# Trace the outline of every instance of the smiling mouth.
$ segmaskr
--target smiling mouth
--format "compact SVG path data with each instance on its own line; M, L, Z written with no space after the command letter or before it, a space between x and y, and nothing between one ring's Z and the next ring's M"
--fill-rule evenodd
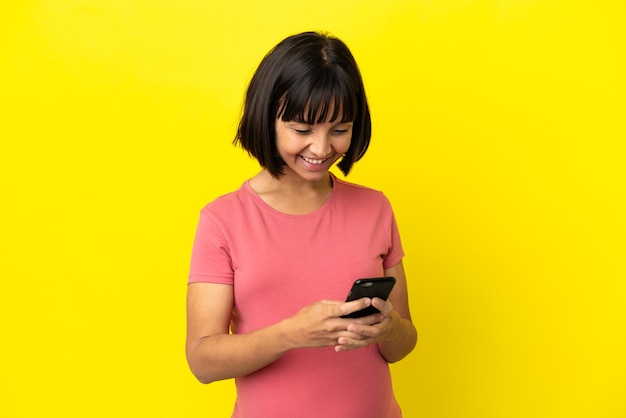
M323 163L327 160L327 158L323 159L313 159L302 156L301 157L302 159L308 163L316 165L319 165Z

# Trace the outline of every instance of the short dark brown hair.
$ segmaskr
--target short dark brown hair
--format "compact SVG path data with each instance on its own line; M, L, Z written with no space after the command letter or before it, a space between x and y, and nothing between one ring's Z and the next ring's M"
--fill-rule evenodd
M352 54L344 42L333 36L316 32L305 32L285 38L265 56L254 74L246 92L243 113L234 142L242 147L276 178L282 175L285 163L277 151L276 144L275 121L279 117L284 121L296 120L311 123L320 123L327 120L329 109L333 109L330 121L341 118L341 122L354 122L350 147L337 165L346 176L353 164L364 155L369 145L371 134L371 117L359 68Z

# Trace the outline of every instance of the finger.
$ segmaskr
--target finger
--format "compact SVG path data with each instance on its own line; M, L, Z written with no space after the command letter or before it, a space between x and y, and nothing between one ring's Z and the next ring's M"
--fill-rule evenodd
M362 340L363 339L375 337L378 333L378 329L376 327L364 325L350 324L347 329L347 331L355 335L354 339Z
M342 315L337 313L341 308L344 302L329 300L321 300L318 305L322 308L322 315L326 318L331 318L336 317Z
M337 341L337 345L335 347L335 351L346 351L355 349L363 347L369 345L370 343L368 340L356 339L344 337L340 337Z
M320 304L335 305L339 305L343 303L344 302L339 301L329 300L328 299L324 299L319 302Z
M372 301L372 306L376 307L378 310L386 316L390 315L393 310L393 306L390 301L385 301L379 298L374 298Z
M375 342L375 339L369 335L371 332L364 330L371 327L367 327L355 328L351 328L357 332L345 332L337 339L337 343L336 348L340 346L340 351L349 350L367 346ZM374 335L377 333L373 330L374 331Z
M343 303L340 307L341 314L338 316L347 315L360 310L366 308L372 304L372 300L369 298L362 298L357 300Z
M358 318L350 318L349 320L351 324L366 325L374 325L379 323L385 319L385 315L381 313L377 313L373 314Z

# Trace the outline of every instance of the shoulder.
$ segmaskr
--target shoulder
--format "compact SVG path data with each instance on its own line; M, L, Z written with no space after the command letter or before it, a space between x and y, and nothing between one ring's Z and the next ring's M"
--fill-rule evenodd
M238 189L223 195L217 197L203 207L201 211L202 215L216 218L220 218L244 211L249 207L252 200L247 189L247 181Z
M373 188L339 179L335 177L334 179L337 184L339 194L343 197L358 203L368 203L379 202L384 204L389 202L382 191Z
M392 221L395 217L393 208L391 203L383 191L362 185L349 182L342 179L336 179L338 190L338 205L355 217L355 219L361 217L375 217L382 220Z

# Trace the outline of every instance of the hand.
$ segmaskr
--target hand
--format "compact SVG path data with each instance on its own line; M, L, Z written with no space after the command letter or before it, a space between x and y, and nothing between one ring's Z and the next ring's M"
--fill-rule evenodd
M384 320L383 314L376 314L361 318L346 319L340 317L365 308L376 302L368 298L363 298L355 301L344 302L324 300L306 307L293 316L284 321L286 336L290 341L293 348L312 347L321 347L336 346L340 340L351 341L362 339L361 335L348 330L348 326L357 325L367 327Z
M392 339L398 329L399 316L394 310L392 304L379 298L374 298L371 302L372 306L376 307L381 313L362 318L367 320L363 322L354 320L348 325L347 330L351 335L343 335L337 339L336 351L345 351Z

